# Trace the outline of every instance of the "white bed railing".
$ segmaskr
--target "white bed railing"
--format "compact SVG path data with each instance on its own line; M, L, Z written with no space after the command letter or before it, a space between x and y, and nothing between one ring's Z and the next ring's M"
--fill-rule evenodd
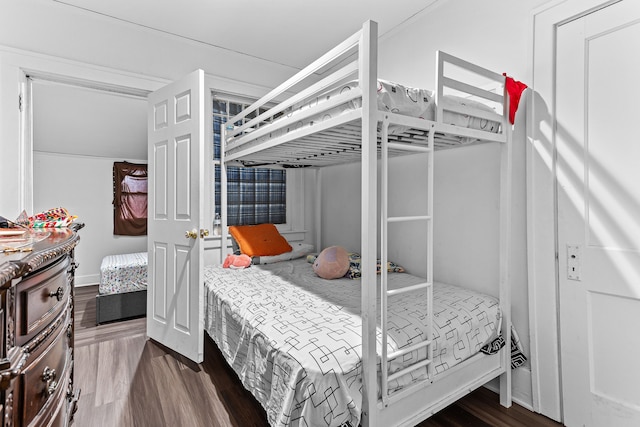
M460 135L487 141L507 142L507 133L510 128L508 121L508 99L504 88L505 76L441 51L436 51L436 87L434 93L436 109L435 121L443 126L443 130L447 132L444 122L444 112L449 111L464 114L469 114L490 121L500 121L501 132L494 134L474 129L458 129L449 131ZM464 106L449 105L445 108L444 95L447 90L458 92L464 97L476 97L480 102L492 103L502 107L500 113L480 111ZM448 71L455 73L456 67L469 73L474 77L480 77L488 81L490 85L501 89L501 93L493 92L449 76Z
M480 142L498 142L502 145L500 199L500 304L503 318L502 333L509 344L511 331L508 255L510 223L511 161L511 127L508 121L508 98L503 88L502 95L445 74L446 68L459 68L504 87L504 76L438 51L435 96L436 113L433 121L378 111L376 98L377 80L377 23L368 20L362 29L230 120L236 126L223 130L222 175L226 175L226 162L241 161L248 165L265 164L281 164L322 166L356 160L361 161L361 248L362 276L361 280L362 354L362 426L396 424L413 425L497 376L501 376L501 403L506 407L511 405L511 381L509 351L503 348L498 356L476 356L451 370L451 374L434 377L432 340L433 264L433 180L434 150ZM425 224L427 232L425 245L426 279L419 287L425 290L430 317L428 339L404 349L389 352L387 332L388 299L403 291L387 289L388 227L389 223L417 221ZM390 156L424 152L427 157L427 211L424 215L388 216L388 160ZM358 80L358 88L350 93L315 106L290 118L283 117L290 109L319 95L352 77ZM360 100L359 105L350 112L303 129L286 132L281 131L301 119L352 100ZM447 110L501 123L498 133L460 127L442 122ZM482 111L465 107L444 107L443 97L449 89L496 105L502 112ZM376 287L377 238L379 234L381 247L381 301L380 305L382 338L381 354L376 353ZM427 379L396 393L389 393L388 383L409 371L426 367ZM400 372L388 373L389 360L426 348L426 358ZM381 209L377 210L377 169L379 156L381 160ZM388 135L389 124L405 125L408 129L399 135ZM222 176L222 210L226 212L226 177ZM337 70L324 77L317 76L327 70ZM377 230L377 214L382 222ZM318 229L316 233L319 242L322 231ZM378 372L378 360L382 371Z
M232 119L234 127L225 134L225 153L228 161L243 161L247 166L288 164L295 166L322 166L340 162L340 154L346 150L357 156L362 147L359 120L363 117L362 107L363 91L366 86L361 77L362 65L359 61L358 51L363 31L361 30L261 98ZM435 104L435 149L445 148L483 141L505 142L507 125L505 120L503 96L463 80L455 71L461 69L483 79L494 87L504 84L504 76L442 52L438 52L436 68L439 76L434 92ZM382 112L389 115L390 122L408 127L406 131L389 137L389 141L415 145L426 144L429 120ZM500 131L496 133L451 125L444 122L445 112L464 114L486 121L500 123ZM487 111L466 105L447 104L443 100L447 92L457 94L500 107L503 111ZM358 83L344 94L333 94L330 99L324 101L327 91L349 81ZM334 115L327 119L323 115L334 114L332 108L347 105L351 111L342 115ZM298 125L315 116L320 117L311 125L299 128ZM391 152L393 156L407 151ZM347 163L352 158L344 158ZM450 70L452 74L444 75ZM377 85L377 74L374 79Z

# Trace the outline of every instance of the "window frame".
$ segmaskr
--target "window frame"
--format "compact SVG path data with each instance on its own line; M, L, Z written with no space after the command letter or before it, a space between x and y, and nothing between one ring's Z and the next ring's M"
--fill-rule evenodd
M286 170L286 222L281 224L276 224L277 229L283 234L292 233L304 232L304 190L305 184L304 180L305 176L304 171L293 168ZM216 99L249 105L259 99L259 95L256 94L255 99L247 95L241 95L219 90L211 89L211 95L209 101L210 110L209 119L211 124L209 127L210 136L207 140L213 145L213 101ZM212 220L217 208L222 215L220 207L215 204L215 167L221 164L220 159L212 159L211 175L212 189L211 188L212 210L210 213ZM210 153L214 154L213 147Z

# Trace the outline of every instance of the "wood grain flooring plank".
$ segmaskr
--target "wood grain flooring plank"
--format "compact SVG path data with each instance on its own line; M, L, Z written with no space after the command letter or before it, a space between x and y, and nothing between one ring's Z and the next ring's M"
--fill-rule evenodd
M83 394L96 392L97 384L95 372L98 365L98 345L90 345L81 348L81 350L76 347L74 353L75 362L74 365L74 382L77 388L81 388Z
M185 393L170 393L171 390L182 390L183 385L175 368L175 360L168 355L161 357L151 359L151 363L155 385L159 396L163 401L161 408L166 425L182 425L184 417L181 413L185 404ZM168 400L171 399L171 405L164 401Z
M123 359L122 363L126 368L131 382L133 382L144 352L146 343L147 343L146 335L137 334L130 337L121 338L117 341L121 341L121 356Z
M128 394L129 386L131 381L126 364L122 359L123 349L118 340L111 340L98 343L98 349L99 353L97 371L97 383L101 385L100 389L101 393L97 396L96 405L107 404L113 403L123 396Z
M82 390L79 403L82 403L77 405L77 411L74 416L74 425L78 427L83 426L92 425L96 424L86 424L89 422L93 423L97 422L94 417L95 415L94 411L95 409L95 393L90 393L81 388L81 384L78 384L76 387Z
M111 427L132 426L133 424L128 403L125 399L120 399L101 406L96 407L93 413L93 418L96 422L95 426L106 427Z
M178 387L166 390L162 393L158 391L157 380L153 369L152 360L154 356L158 357L157 349L148 339L145 344L135 371L129 396L129 400L130 408L135 427L157 426L161 427L165 425L162 405L167 404L172 405L171 400L174 393L183 393Z
M220 408L220 403L215 400L215 385L207 379L206 373L201 370L195 371L191 370L187 365L183 365L183 367L179 372L179 377L186 395L190 396L189 403L192 407L193 413L199 425L205 425L208 423L212 426L229 426L228 417L218 417L219 412L214 411Z
M204 357L203 368L209 377L209 381L215 384L216 388L219 392L217 399L223 404L225 409L231 416L235 426L241 426L248 425L247 423L256 423L256 420L266 420L267 418L265 410L256 400L247 389L243 387L236 373L226 362L221 352L213 340L205 333Z
M469 426L478 427L493 427L493 426L476 417L457 405L452 405L440 411L435 415L419 424L420 427L471 427Z
M478 419L497 427L527 427L534 425L545 427L554 427L560 425L554 421L534 413L516 404L509 408L505 408L499 404L499 396L485 388L481 388L475 394L475 399L468 399L460 401L458 405L473 415Z

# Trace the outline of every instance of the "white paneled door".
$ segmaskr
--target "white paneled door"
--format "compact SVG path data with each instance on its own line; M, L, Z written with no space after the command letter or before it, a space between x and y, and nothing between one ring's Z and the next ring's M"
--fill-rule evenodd
M205 145L204 73L200 69L180 80L170 84L149 95L148 128L149 151L148 226L148 259L147 336L196 362L201 362L203 357L203 283L201 269L205 228L203 221L204 190L205 162L211 160Z
M557 36L557 112L558 242L561 353L564 423L568 426L640 426L640 369L637 364L640 353L640 174L640 140L638 129L640 122L640 86L636 81L640 74L640 1L624 0L559 26Z

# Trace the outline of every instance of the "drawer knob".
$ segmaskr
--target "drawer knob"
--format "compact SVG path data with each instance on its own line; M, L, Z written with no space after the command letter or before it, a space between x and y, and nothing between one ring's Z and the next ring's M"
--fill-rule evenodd
M48 384L47 392L49 396L53 394L55 391L57 387L58 383L57 381L53 381Z
M58 287L56 291L57 292L50 292L49 295L50 297L54 297L59 301L61 300L64 295L64 290L62 287Z
M55 369L49 368L47 365L44 370L42 376L43 381L48 382L54 380L55 380L57 374Z

